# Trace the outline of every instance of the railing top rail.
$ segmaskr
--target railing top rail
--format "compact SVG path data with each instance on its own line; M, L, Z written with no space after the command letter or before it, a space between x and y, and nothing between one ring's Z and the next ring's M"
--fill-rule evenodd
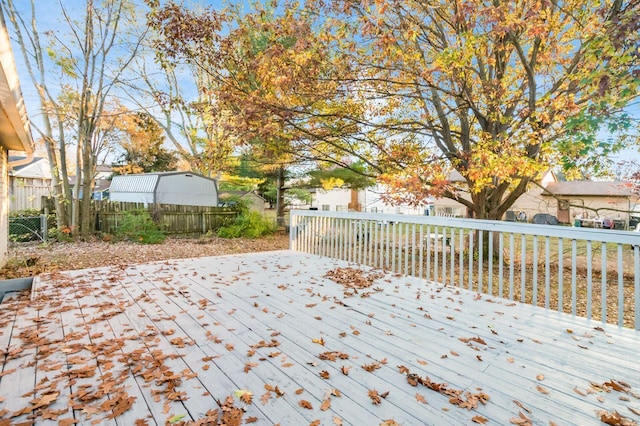
M621 230L596 229L551 225L544 225L516 222L456 218L446 217L355 212L333 212L310 210L291 210L291 216L310 217L329 217L345 219L379 221L390 223L394 222L438 226L463 229L473 229L477 230L561 238L636 245L640 245L640 233Z

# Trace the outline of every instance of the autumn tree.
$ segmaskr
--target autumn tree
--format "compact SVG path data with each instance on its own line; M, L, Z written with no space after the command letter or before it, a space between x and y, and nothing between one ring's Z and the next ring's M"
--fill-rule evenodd
M602 126L620 119L624 106L637 96L639 79L638 24L639 5L638 1L556 1L536 0L502 1L467 0L461 1L405 1L334 1L329 6L317 5L328 16L325 36L338 46L354 72L347 76L368 107L367 136L359 139L378 156L375 161L381 172L380 179L391 187L389 200L417 204L430 195L450 198L466 206L476 218L500 219L506 211L543 171L562 164L570 172L588 161L597 164L603 157L621 148L614 143L605 147L593 136ZM458 172L466 182L458 185L450 179L452 172Z
M152 26L164 35L157 47L168 57L182 58L205 72L209 83L207 90L215 101L207 104L217 111L225 111L224 119L216 123L240 142L246 154L267 173L275 177L277 192L277 216L282 224L284 213L285 178L288 167L314 157L309 141L318 138L317 133L327 132L331 124L340 122L339 114L333 114L348 104L345 96L338 98L334 75L338 72L325 45L316 33L309 18L293 8L285 8L281 14L276 13L277 7L259 7L250 13L244 14L232 9L225 15L210 10L197 13L169 3L150 14ZM313 111L303 117L296 114L296 110ZM321 126L316 126L324 114L326 122ZM336 137L337 131L332 129L332 137ZM318 132L308 132L315 126Z
M147 112L122 112L118 118L118 127L120 131L119 145L123 152L118 163L113 169L116 174L123 174L142 173L172 171L177 169L178 155L164 147L165 137L165 132Z
M59 2L61 25L42 33L37 26L38 18L34 1L17 4L12 0L2 0L2 6L12 25L16 40L40 101L42 125L36 125L35 129L45 142L48 157L51 163L59 226L72 226L75 235L88 236L91 232L90 203L98 154L96 147L101 147L105 129L109 127L103 123L103 112L126 69L135 55L145 32L138 31L135 3L129 0L86 1L82 8L72 9ZM76 95L67 106L59 103L59 94L64 94L65 87L70 87ZM75 191L72 195L67 170L71 164L75 164ZM68 159L68 144L75 146L74 159Z

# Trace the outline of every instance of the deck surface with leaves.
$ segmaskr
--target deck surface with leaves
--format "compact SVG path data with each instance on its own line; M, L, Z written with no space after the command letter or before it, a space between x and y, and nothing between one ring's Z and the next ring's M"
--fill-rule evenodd
M37 278L32 293L9 294L0 307L0 424L103 424L136 425L192 424L330 425L503 424L636 424L640 419L639 333L609 326L415 279L365 269L340 261L286 251L238 255L164 261L155 263L51 273Z

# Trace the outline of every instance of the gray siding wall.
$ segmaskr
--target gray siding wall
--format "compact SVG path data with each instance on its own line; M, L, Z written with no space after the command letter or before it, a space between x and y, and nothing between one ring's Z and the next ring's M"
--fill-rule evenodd
M109 199L113 201L126 202L133 202L149 204L154 204L153 193L131 192L110 192Z
M179 174L177 175L168 175L160 176L159 182L156 191L156 202L162 204L190 205L199 206L218 206L218 198L215 181L198 176L189 174Z

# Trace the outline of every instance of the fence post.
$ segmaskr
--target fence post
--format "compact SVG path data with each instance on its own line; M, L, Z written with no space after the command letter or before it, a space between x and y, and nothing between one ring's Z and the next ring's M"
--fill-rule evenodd
M44 214L41 215L41 230L42 238L43 242L47 242L48 238L48 225L47 221L48 215L48 207L45 206L44 210Z

